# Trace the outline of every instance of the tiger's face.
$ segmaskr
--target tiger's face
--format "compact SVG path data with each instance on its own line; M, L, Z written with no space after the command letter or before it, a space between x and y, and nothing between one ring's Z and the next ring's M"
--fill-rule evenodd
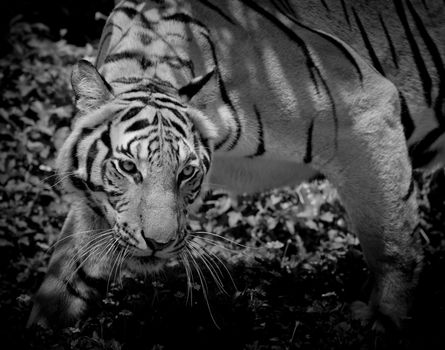
M137 89L127 89L115 96L111 94L95 108L91 108L91 100L84 111L79 108L79 118L70 137L65 144L58 158L60 171L72 174L65 180L68 188L81 196L98 215L105 218L113 232L113 238L125 252L128 268L136 272L157 270L169 259L179 253L184 246L187 234L186 219L188 208L197 198L211 163L212 145L212 127L206 118L197 111L185 105L180 99L165 93L149 92L141 86Z
M205 146L191 123L182 125L174 124L177 116L167 109L148 106L141 108L140 112L125 122L120 122L134 107L129 106L110 128L111 156L99 164L105 196L100 197L99 201L109 222L115 229L116 238L126 247L134 252L133 256L137 261L135 265L150 265L156 267L176 253L183 247L186 230L186 217L188 205L194 202L198 195L207 170L206 163L208 154L201 151ZM186 113L184 113L184 120L188 120ZM143 127L138 130L138 125Z

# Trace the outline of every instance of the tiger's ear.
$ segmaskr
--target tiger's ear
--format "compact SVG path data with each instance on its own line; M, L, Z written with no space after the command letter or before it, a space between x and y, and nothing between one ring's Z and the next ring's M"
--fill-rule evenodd
M210 80L214 74L215 70L213 68L212 70L205 74L201 76L197 77L193 79L186 85L180 88L179 88L178 92L183 101L186 102L190 101Z
M82 114L89 112L98 108L113 97L112 89L92 64L85 60L79 60L77 64L73 68L71 79L72 87L75 95L76 107Z

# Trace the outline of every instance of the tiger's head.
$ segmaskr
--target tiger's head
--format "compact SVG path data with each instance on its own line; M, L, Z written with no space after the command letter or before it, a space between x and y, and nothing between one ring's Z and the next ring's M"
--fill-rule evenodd
M73 70L72 81L78 113L71 133L60 151L57 163L60 174L64 180L64 188L80 199L100 217L105 218L121 248L128 252L127 266L134 271L151 271L159 269L167 260L181 251L187 234L186 221L188 207L196 201L211 163L212 141L216 136L216 129L209 119L195 109L185 104L177 91L141 78L123 79L113 82L114 90L88 61L80 61ZM209 79L205 76L202 81L194 81L195 86L187 86L190 91L199 89Z

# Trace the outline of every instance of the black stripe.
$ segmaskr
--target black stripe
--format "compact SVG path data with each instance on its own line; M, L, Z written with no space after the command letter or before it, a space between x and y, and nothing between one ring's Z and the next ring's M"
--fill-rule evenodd
M124 91L117 96L119 96L128 94L133 93L144 93L151 94L155 91L154 90L152 85L139 85L137 86L132 88L128 90Z
M294 9L291 4L290 4L288 0L279 0L284 7L292 16L297 17L297 15Z
M104 49L106 40L112 35L112 31L107 32L101 40L101 42L100 40L101 45L99 49L99 51L96 57L99 58L101 57L103 49Z
M336 150L338 146L338 120L335 102L333 96L325 79L323 79L320 75L320 78L324 87L329 100L332 111L332 115L334 124L334 144Z
M156 58L156 64L166 64L170 66L171 68L176 69L182 69L183 67L187 67L194 78L195 75L193 62L190 60L184 59L178 56L169 56L161 55L163 56L155 55L151 55Z
M74 187L79 190L87 193L88 192L88 188L86 184L83 179L79 177L74 175L70 175L69 178L69 179Z
M136 96L132 97L124 97L123 100L131 102L139 102L145 105L145 106L152 105L153 105L153 100L151 97L143 96Z
M122 201L124 202L120 202L117 206L116 204L115 210L119 213L123 212L125 210L125 206L128 205L129 201ZM135 179L135 182L138 183L138 181L139 180Z
M140 23L142 27L149 30L153 30L153 23L149 21L147 17L146 17L144 13L140 13L139 20L140 18Z
M87 274L83 266L78 266L77 271L77 275L83 283L84 283L91 288L95 289L98 293L104 292L106 291L107 283L106 279L93 277Z
M124 155L130 157L128 158L132 158L133 156L133 155L128 148L129 147L124 148L124 146L120 146L115 148L116 152Z
M164 80L161 79L157 77L154 77L150 79L150 86L153 90L153 92L158 92L163 93L169 95L176 95L177 89L173 84L168 81Z
M138 33L137 37L142 45L147 46L153 43L153 39L148 33L144 32L140 33Z
M170 121L169 122L168 118L164 117L161 113L162 118L161 119L161 125L167 127L171 126Z
M149 121L145 119L141 120L139 120L133 123L133 124L126 128L124 132L126 133L130 132L134 132L145 128L150 126L151 125Z
M352 11L354 16L360 32L364 43L373 64L377 71L385 77L385 73L377 55L376 54L364 27L354 7L352 7Z
M193 129L193 134L192 134L193 136L194 146L196 150L198 150L200 145L199 140L200 139L200 135ZM189 161L191 160L193 159L189 159Z
M219 8L217 6L206 0L198 0L205 6L206 6L217 13L227 21L232 24L235 25L237 24L227 15Z
M178 110L169 108L168 106L162 106L163 109L167 109L168 110L175 115L176 118L183 123L183 124L188 125L187 120L185 118ZM191 118L189 117L188 117L189 119Z
M113 10L113 14L119 13L123 13L128 17L131 19L133 19L139 12L135 9L130 7L120 6L122 7L118 7Z
M433 40L427 31L420 17L413 6L410 1L407 1L408 8L410 11L415 23L418 30L425 44L429 51L437 71L440 79L438 96L435 103L434 109L436 118L441 127L445 127L445 121L443 118L442 104L445 96L445 71L444 64L442 60L441 55L438 49Z
M193 24L208 32L208 30L206 26L201 22L184 13L179 12L168 16L164 16L163 19L169 21L169 20L176 21L186 24Z
M436 150L428 150L424 152L419 156L414 158L413 159L412 166L415 168L422 168L427 166L437 157L438 151Z
M318 84L315 74L316 73L322 84L330 101L335 128L335 148L337 148L338 138L338 120L336 110L335 102L332 94L326 81L312 59L310 53L302 39L281 22L273 17L269 17L269 19L301 47L307 58L306 64L309 70L311 77L311 79L316 89L317 93L319 93ZM332 37L324 33L319 32L298 22L296 19L283 12L284 15L294 23L309 31L321 36L333 44L342 51L345 56L356 69L361 82L363 79L363 75L357 63L352 55L342 44ZM251 9L252 8L263 15L263 16L268 17L268 12L260 7L254 8L255 6L250 2ZM278 8L279 11L282 11Z
M255 11L262 16L266 18L276 26L282 31L294 42L301 48L306 59L305 63L309 72L311 80L316 89L317 93L319 93L318 83L315 76L314 70L318 72L318 69L313 60L309 50L304 40L298 36L298 35L282 22L262 7L257 5L256 3L249 0L242 0L243 3L247 3L246 5ZM288 18L298 25L299 23L293 18L279 8L276 8L280 11Z
M417 67L422 84L425 100L430 107L432 102L431 97L432 81L423 59L421 55L420 50L416 42L410 27L404 9L402 0L393 0L397 12L403 27L412 52L413 54L413 58Z
M204 156L201 158L204 166L206 170L205 172L209 172L208 171L210 167L210 160L205 156Z
M201 142L203 146L206 151L206 152L210 153L211 151L209 143L209 139L203 138L202 135L199 134Z
M265 153L264 135L264 131L263 124L262 122L260 113L256 105L253 106L253 107L255 115L257 120L258 130L258 144L257 149L254 155L248 157L251 158L256 157L261 155Z
M351 26L348 10L347 12L347 8L344 0L341 0L342 9L347 23L350 28Z
M144 109L144 107L134 107L130 109L121 117L120 121L123 122L124 122L132 118L137 115L137 114L141 112L142 109Z
M306 143L306 153L303 160L306 164L311 162L312 160L312 142L314 123L314 119L312 119L306 133L307 140Z
M107 56L104 62L106 64L112 63L116 63L123 60L133 60L138 63L140 67L144 70L155 65L154 64L148 57L146 57L144 53L140 51L124 51L122 52L117 53Z
M387 41L389 46L392 58L394 65L397 69L399 68L398 59L394 44L381 14L379 12L379 19L383 29Z
M111 21L109 22L107 22L103 29L103 33L104 32L110 27L115 27L121 31L123 31L123 28L120 26Z
M72 295L84 301L84 302L88 302L88 299L80 294L80 293L74 286L70 281L66 280L63 281L67 291Z
M321 0L322 5L323 5L328 12L330 12L330 10L325 0Z
M73 146L71 150L71 154L72 166L76 171L79 166L79 161L77 153L77 148L80 142L87 136L91 134L94 130L93 128L82 128L78 135L77 140Z
M118 197L123 195L123 192L115 190L111 191L108 191L106 192L109 197Z
M110 132L112 121L110 121L107 126L107 129L103 131L100 138L104 145L107 149L107 153L104 158L104 160L106 160L110 157L112 152L111 147L111 143ZM102 162L101 167L101 178L103 182L104 177L104 173L105 169L104 162Z
M212 56L215 66L215 72L217 79L220 91L221 97L223 101L229 108L232 112L235 118L236 128L236 133L234 139L228 148L229 151L233 149L239 141L241 134L241 124L240 119L236 110L228 94L223 80L221 75L215 47L211 39L207 33L209 32L206 26L199 21L194 19L188 15L183 13L177 13L170 16L164 17L165 20L172 20L177 21L188 24L189 23L193 24L199 27L205 32L200 34L205 38L211 50ZM225 141L226 141L230 138L226 138Z
M184 129L180 124L172 120L169 121L173 128L174 127L186 140L187 136L186 131Z
M96 139L93 143L89 149L87 153L86 166L87 182L90 182L91 180L91 173L92 167L98 153L98 147L97 147L99 139Z
M358 75L360 81L363 81L363 75L358 64L353 56L344 45L335 38L325 33L316 30L301 23L294 17L285 12L281 11L281 9L277 8L280 11L290 20L295 24L311 32L320 36L331 43L340 50L348 61L352 64L356 71ZM278 23L274 23L278 26L290 37L293 36L298 36L277 19ZM300 39L297 43L303 50L306 56L310 54L308 50L301 46L300 42L304 45L304 41ZM309 67L313 66L316 70L318 75L321 76L320 72L313 62L309 64ZM311 81L317 86L315 81L314 83L315 78L311 74ZM283 26L285 29L284 31Z
M146 0L127 0L125 1L131 3L135 5L139 5L141 3L145 1Z
M148 139L149 136L147 135L142 135L144 136L139 136L135 137L128 142L126 149L130 152L132 144L135 142L141 141L147 139Z
M86 184L88 188L89 189L94 192L103 192L104 190L103 186L94 184L95 183L90 182L86 182Z
M197 81L190 81L190 82L183 86L178 90L178 94L181 96L185 96L190 100L204 87L214 74L214 70L211 71L205 74Z
M182 108L185 108L185 105L171 98L167 97L157 97L155 100L155 102L162 103L169 103Z
M104 188L103 187L99 185L95 185L95 184L91 182L87 182L83 179L75 175L71 175L68 177L74 187L80 191L84 192L85 195L88 200L90 200L90 191L97 192L103 192Z
M429 148L438 138L444 134L444 131L440 128L435 128L429 132L426 136L424 136L422 140L414 144L409 147L409 154L412 160L412 164L414 168L418 168L427 165L437 154L437 150L429 150Z
M157 111L154 116L153 119L152 124L154 125L158 125L159 123L159 117L160 119L159 115L158 117L159 111Z
M413 175L411 175L410 184L407 193L402 198L403 201L407 201L411 196L414 192L415 185Z
M237 144L241 136L242 128L240 119L238 114L229 96L220 72L219 64L217 59L216 50L212 41L209 36L202 34L206 38L211 50L214 62L215 62L217 79L220 90L221 97L224 103L229 107L233 114L236 125L236 129L235 136L227 150L229 151L233 149Z
M403 126L405 138L408 139L411 137L414 131L415 127L414 123L412 118L405 98L403 94L399 91L399 96L401 104L401 121Z
M215 145L215 150L219 150L228 140L230 138L231 132L227 132L223 139L222 139L217 143Z
M143 78L139 77L121 77L110 81L110 83L118 83L129 84L133 84L142 82ZM124 91L123 93L125 93Z
M100 137L101 140L105 146L109 149L111 149L111 148L110 130L112 122L110 121L107 126L107 129L103 131Z

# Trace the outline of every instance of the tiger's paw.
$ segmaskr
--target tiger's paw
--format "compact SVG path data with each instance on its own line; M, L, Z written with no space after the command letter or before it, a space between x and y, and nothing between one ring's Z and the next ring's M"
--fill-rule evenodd
M377 308L362 301L355 301L350 306L353 319L358 320L365 327L369 327L371 339L370 340L371 346L365 349L384 350L398 350L407 349L408 330L411 323L411 318L407 317L396 316L395 314L385 314L377 310Z
M41 311L39 306L35 304L34 304L31 311L30 315L26 324L27 329L37 325L38 326L40 326L44 328L49 328L49 324L48 320Z

